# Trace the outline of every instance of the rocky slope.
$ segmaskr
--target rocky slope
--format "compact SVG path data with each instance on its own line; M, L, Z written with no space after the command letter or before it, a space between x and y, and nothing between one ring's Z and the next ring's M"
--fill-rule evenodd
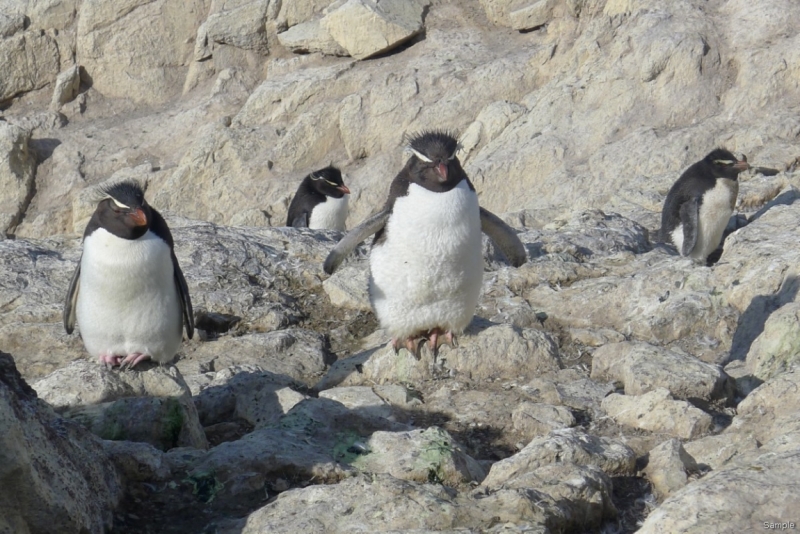
M768 523L797 522L799 488L791 473L800 458L798 262L800 93L800 6L790 0L657 2L649 0L315 0L197 0L0 2L0 140L0 321L0 370L0 414L5 468L0 468L0 532L173 532L346 532L361 531L528 532L664 532L749 531ZM402 135L427 128L451 129L461 136L460 157L485 206L518 228L530 260L517 270L506 265L487 241L483 299L459 347L415 358L389 350L366 301L366 246L329 279L321 263L341 233L281 228L291 195L304 174L333 162L341 167L352 193L350 227L381 205L390 180L403 164ZM185 344L175 364L120 373L88 362L79 337L65 335L59 316L97 184L125 176L149 183L148 200L168 218L196 309L199 336ZM682 170L718 145L746 154L754 169L741 176L740 197L723 249L709 266L696 265L654 242L664 196Z

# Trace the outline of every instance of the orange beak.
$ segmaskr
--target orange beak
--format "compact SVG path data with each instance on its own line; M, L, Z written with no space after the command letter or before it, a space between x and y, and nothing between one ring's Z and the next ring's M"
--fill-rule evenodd
M345 194L349 194L351 193L348 187L344 185L342 185L337 188L337 189L341 191Z
M138 227L147 225L147 220L146 216L144 212L141 208L137 208L134 212L132 212L129 216L134 223L134 226Z
M746 158L742 159L744 160L738 161L733 165L733 168L742 171L746 170L750 168L750 166L746 159Z
M436 167L436 171L439 175L440 177L440 181L443 182L447 180L447 166L443 163L439 163Z

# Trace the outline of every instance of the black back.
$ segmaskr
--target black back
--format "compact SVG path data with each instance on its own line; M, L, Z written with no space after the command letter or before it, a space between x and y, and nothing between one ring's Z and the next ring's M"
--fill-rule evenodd
M326 201L327 197L341 198L346 194L341 172L334 165L312 172L302 180L290 204L287 216L286 226L293 227L308 227L313 209L319 204Z
M681 206L691 200L697 202L698 208L702 203L704 194L715 187L717 179L723 178L737 180L739 173L744 169L736 157L729 150L718 148L709 153L701 160L691 165L679 178L673 185L667 195L662 212L662 219L660 237L662 241L669 241L669 235L681 222L680 214Z

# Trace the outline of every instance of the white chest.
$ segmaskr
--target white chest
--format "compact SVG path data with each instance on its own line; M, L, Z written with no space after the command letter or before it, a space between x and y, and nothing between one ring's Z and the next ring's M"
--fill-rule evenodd
M697 238L696 243L689 256L697 260L704 261L715 250L719 247L726 227L733 212L738 192L738 181L723 179L717 179L715 187L705 193L699 209L697 224ZM683 223L672 232L673 241L680 252L683 242Z
M472 317L480 295L483 269L479 207L477 196L464 181L451 191L444 193L434 193L414 184L410 185L407 195L396 200L385 230L387 234L384 242L372 249L370 256L370 298L381 324L394 337L400 338L437 327L458 332L466 326Z
M81 335L89 352L95 354L130 354L136 352L147 353L160 362L172 359L180 344L182 331L182 313L174 277L174 270L168 245L149 231L137 240L120 239L103 229L98 229L85 239L81 264L80 284L76 312Z
M329 229L343 231L345 230L345 223L348 213L348 203L349 195L345 195L339 199L330 197L326 197L326 201L319 204L313 208L309 222L309 228L314 229Z

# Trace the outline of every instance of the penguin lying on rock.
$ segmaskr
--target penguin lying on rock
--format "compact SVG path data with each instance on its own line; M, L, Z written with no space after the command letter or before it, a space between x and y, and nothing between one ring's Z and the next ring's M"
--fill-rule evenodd
M662 212L661 239L675 245L681 256L688 256L696 261L705 262L708 256L720 245L724 231L733 212L738 194L738 174L750 168L745 156L740 160L727 150L720 148L711 152L702 159L689 167L674 184L667 195Z
M332 165L314 172L305 177L301 183L289 207L286 226L299 228L306 227L313 229L328 229L345 231L345 223L348 213L348 200L350 191L343 183L341 172Z
M186 282L175 255L172 235L163 217L145 201L143 187L132 181L124 181L106 187L103 191L104 197L99 203L84 232L82 254L67 293L63 317L66 333L72 333L77 319L84 344L89 353L108 366L132 367L147 358L166 363L174 357L181 345L183 327L191 340L194 329L192 307Z
M496 216L479 206L477 194L455 154L458 147L456 139L447 132L429 131L409 137L407 149L412 155L391 184L388 198L382 210L348 233L330 253L324 264L324 270L331 275L359 243L374 234L369 261L370 268L369 291L370 301L382 327L392 336L392 345L396 352L403 345L418 358L422 342L427 338L430 348L435 353L441 335L451 346L471 320L480 296L483 272L481 232L486 233L516 267L527 261L525 248L513 230Z

